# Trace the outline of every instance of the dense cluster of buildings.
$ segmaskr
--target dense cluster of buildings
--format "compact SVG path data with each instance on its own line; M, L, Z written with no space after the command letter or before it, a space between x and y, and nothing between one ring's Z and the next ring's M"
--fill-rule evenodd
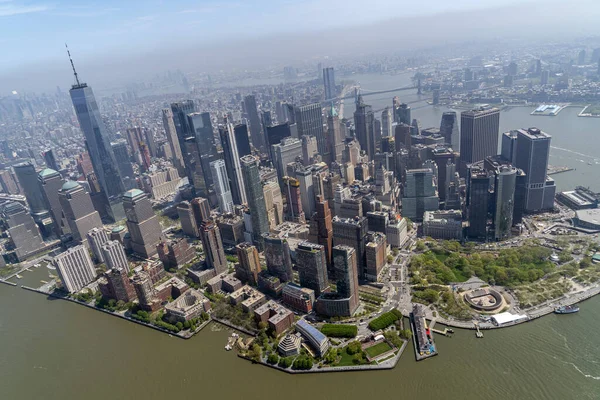
M279 335L294 324L294 313L315 313L324 317L352 317L360 307L359 284L379 282L392 249L402 248L409 239L410 220L417 222L423 235L445 240L502 240L511 236L525 214L552 210L556 187L547 172L551 136L537 128L519 129L500 134L500 110L488 105L462 112L443 112L439 127L422 129L411 114L411 107L395 97L381 113L374 111L357 89L353 118L344 118L336 108L341 87L336 85L333 67L326 67L321 74L322 92L309 91L292 103L293 93L283 86L207 104L199 100L168 101L154 110L160 118L151 126L132 117L121 123L103 117L93 91L77 77L69 93L82 138L76 153L47 148L42 157L13 152L0 142L0 185L6 197L0 198L0 213L6 236L2 243L2 259L11 264L51 250L62 287L73 294L96 283L103 297L127 303L136 301L142 310L155 311L163 306L170 321L188 321L211 309L204 292L189 287L204 286L207 292L226 294L226 298ZM320 354L326 353L329 341L302 319L296 326L299 335L290 334L279 344L281 354L298 352L300 334ZM597 208L598 200L582 189L561 194L562 201L578 209ZM160 219L179 219L174 228L165 228ZM184 268L185 282L169 273ZM581 213L581 225L589 226L590 214ZM465 75L465 88L476 78Z

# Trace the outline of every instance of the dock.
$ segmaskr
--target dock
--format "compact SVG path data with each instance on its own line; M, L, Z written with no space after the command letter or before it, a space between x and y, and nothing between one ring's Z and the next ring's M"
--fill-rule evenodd
M481 332L478 324L475 324L476 330L476 337L479 338L483 338L483 332Z
M419 361L438 355L431 329L427 327L425 316L425 312L422 305L416 303L413 307L413 312L410 313L410 320L412 333L412 337L416 361Z
M436 318L435 318L430 321L429 326L429 330L434 333L449 337L450 335L454 333L453 329L445 327L444 330L436 329L434 327L436 323Z

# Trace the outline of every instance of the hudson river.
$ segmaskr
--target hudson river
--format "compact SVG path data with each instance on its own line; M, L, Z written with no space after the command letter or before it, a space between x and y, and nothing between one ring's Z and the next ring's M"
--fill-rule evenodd
M245 399L267 399L279 397L292 400L321 399L325 398L353 400L418 398L491 400L524 399L600 399L600 296L582 303L580 313L572 315L552 315L511 328L485 332L484 339L476 339L473 331L459 331L451 338L436 336L440 355L419 363L414 362L413 346L409 346L395 369L387 371L290 375L249 363L224 350L228 333L218 325L211 324L195 337L186 341L65 301L48 299L42 295L0 284L0 399L103 399ZM574 167L578 170L554 176L560 189L565 190L579 184L600 190L598 177L600 154L600 119L576 118L579 109L567 108L556 117L530 117L531 109L518 107L501 113L501 131L534 125L553 135L551 164ZM358 79L366 89L394 88L408 84L406 77L364 76ZM425 103L412 103L414 117L420 120L422 127L438 126L444 108L422 107ZM27 273L19 283L38 287L41 279L48 279L47 270L41 268ZM364 97L377 110L390 104L394 93ZM399 92L401 100L412 102L419 99L411 92ZM345 117L352 117L353 103L347 100Z
M440 356L417 363L410 345L394 370L290 375L247 362L224 350L228 333L218 325L212 323L191 340L183 340L62 300L49 300L45 296L6 285L0 285L0 399L146 399L150 400L207 398L238 399L266 399L279 397L292 400L321 399L326 398L351 400L404 398L469 399L541 399L600 399L600 298L596 297L581 304L581 312L573 315L552 315L511 328L485 332L484 339L477 339L474 332L458 330L452 338L436 336ZM39 269L26 274L19 283L32 285L47 277L47 270Z

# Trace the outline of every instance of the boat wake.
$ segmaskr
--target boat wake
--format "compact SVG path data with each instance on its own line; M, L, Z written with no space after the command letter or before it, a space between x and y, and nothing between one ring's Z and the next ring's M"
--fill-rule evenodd
M600 380L600 376L595 376L588 374L584 373L577 365L571 362L564 362L571 365L578 371L578 372L584 376L584 377L593 379L594 380Z
M568 152L577 155L589 158L596 159L596 156L589 155L582 153L578 152L568 149L555 146L549 146L553 149Z
M557 335L562 338L566 349L572 352L571 348L569 346L568 341L565 335L557 331L553 328L550 329Z
M596 380L600 380L600 376L596 376L583 372L577 365L572 362L563 360L555 356L543 351L537 349L533 349L536 351L552 358L563 363L564 364L570 365L583 376L586 378Z

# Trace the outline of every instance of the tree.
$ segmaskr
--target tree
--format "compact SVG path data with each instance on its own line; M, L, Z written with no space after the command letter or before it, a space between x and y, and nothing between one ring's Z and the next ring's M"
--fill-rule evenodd
M356 354L360 352L361 352L361 343L358 341L353 341L347 345L346 350L347 354L352 355Z
M281 357L279 360L278 366L282 368L289 368L292 364L292 362L290 358L289 357L283 358L285 357Z
M274 365L278 363L279 359L278 355L276 353L272 353L268 355L267 362L272 365Z
M418 239L416 246L416 250L419 251L423 251L427 248L426 247L423 241L419 240Z

